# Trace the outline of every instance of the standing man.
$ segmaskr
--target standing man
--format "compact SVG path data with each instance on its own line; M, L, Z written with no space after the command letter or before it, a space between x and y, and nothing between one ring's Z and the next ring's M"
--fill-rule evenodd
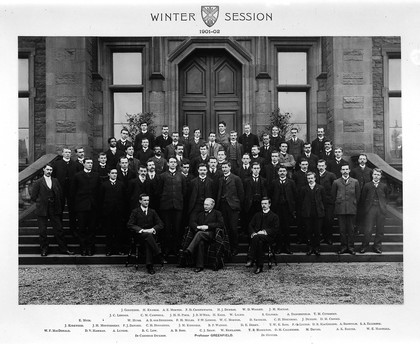
M239 176L242 182L243 183L244 183L246 179L250 177L252 173L252 170L250 162L250 154L248 153L244 153L242 157L242 163L239 168L238 171L237 175Z
M215 202L213 198L205 198L203 205L204 210L198 213L194 213L191 217L190 224L190 228L196 232L194 237L189 245L183 252L183 256L188 260L195 256L195 267L194 271L198 273L204 270L205 243L211 243L215 238L215 232L217 228L224 228L224 223L222 215L220 211L214 209Z
M325 215L322 228L322 233L323 239L327 245L332 245L333 233L334 209L334 200L332 197L331 192L333 183L337 178L333 173L326 170L326 160L320 159L317 166L318 170L318 173L316 177L316 183L321 185L324 188L326 196L325 211Z
M225 223L228 232L232 255L233 256L237 255L238 251L238 225L239 215L244 198L244 192L242 183L239 177L231 173L231 166L230 162L224 161L222 165L223 178L220 178L219 182L217 202L217 208L221 210Z
M76 161L75 159L76 165L76 172L79 172L83 170L84 168L84 158L85 154L84 149L83 147L78 147L75 149L76 157Z
M108 139L109 149L105 152L106 154L107 162L110 168L116 168L118 162L120 157L124 155L125 151L125 145L123 151L119 150L117 146L117 141L115 137L111 137Z
M353 255L355 254L354 247L354 223L357 210L357 206L360 196L360 187L358 181L349 176L350 170L348 163L341 166L341 178L335 180L333 184L331 193L335 204L335 214L337 215L339 223L340 233L341 248L337 253L342 254L347 252Z
M201 133L200 129L195 129L194 132L194 136L192 140L190 140L189 148L188 149L190 162L191 161L200 155L200 148L203 144L205 145L204 141L201 138Z
M137 150L135 154L135 158L139 160L139 164L146 165L148 159L154 156L154 152L150 147L149 141L147 138L143 138L141 142L141 148ZM130 147L131 146L127 147L126 152ZM134 150L133 148L133 152L134 154ZM132 154L131 157L132 159Z
M270 185L277 176L277 170L280 165L279 162L279 153L277 150L273 150L271 154L271 163L266 164L265 167L263 175L264 175L267 181L268 185Z
M136 174L137 174L138 170L139 167L141 163L138 159L134 157L134 147L132 146L128 146L126 149L126 157L128 160L128 168ZM144 141L147 142L146 138Z
M275 149L270 143L270 136L268 133L264 133L266 134L263 134L263 143L260 149L260 157L264 158L265 163L269 163L271 160L271 154L274 149L275 151Z
M154 162L155 170L158 175L166 171L167 167L167 161L166 159L162 157L162 151L160 146L155 146L154 149L154 156L150 158L147 160L147 164L148 164L150 160Z
M243 153L243 148L241 144L237 142L237 132L232 130L230 133L230 142L227 147L226 152L227 158L228 160L231 164L233 173L237 173L239 166L240 165Z
M287 141L288 147L288 153L294 156L295 161L297 161L299 157L303 154L303 150L304 142L303 140L297 137L298 129L294 127L290 130L291 134L291 138Z
M260 164L262 171L264 167L266 162L264 158L260 156L260 148L258 145L254 145L251 149L250 162L251 166L254 162L258 162Z
M81 256L85 255L92 256L94 253L94 244L96 225L96 220L100 209L98 195L99 197L100 179L99 174L92 171L93 161L91 158L84 158L84 169L76 174L72 186L74 198L75 210L77 215L78 229L78 235L80 242Z
M211 178L207 177L207 165L203 163L198 166L198 176L191 180L189 188L188 213L188 217L195 216L195 213L202 212L204 208L203 209L204 200L208 198L214 198L214 191L213 182Z
M210 157L215 156L213 157L217 157L217 154L219 150L223 150L224 149L223 146L215 141L216 140L216 136L215 132L212 131L209 133L207 146L208 148L208 153Z
M130 145L132 145L132 143L129 139L128 141L129 136L129 132L127 128L125 127L123 127L120 133L121 137L122 138L117 141L116 148L120 151L125 152L126 147Z
M296 202L297 192L295 182L291 179L287 178L287 170L284 166L280 165L278 169L278 176L268 188L269 192L268 193L272 200L273 204L273 211L281 218L279 234L277 238L277 253L283 252L288 254L292 254L290 247L290 225L293 218L296 217Z
M312 149L312 153L319 157L320 155L321 157L324 150L324 144L327 139L324 135L325 135L324 128L320 127L318 128L317 129L317 137L314 141L313 140L311 145Z
M75 175L77 171L77 163L71 159L71 150L68 148L63 148L62 153L62 159L56 160L53 166L52 177L57 179L60 185L61 189L61 196L60 203L62 208L60 215L62 221L62 215L66 202L68 209L70 230L74 236L77 230L76 218L76 214L74 210L73 196L71 193L71 186Z
M146 193L139 196L139 206L132 211L127 225L128 229L132 231L136 237L136 241L144 244L144 248L146 255L146 268L149 274L153 275L155 272L153 264L153 258L156 257L160 264L163 266L164 260L161 254L161 250L155 241L158 234L163 228L163 223L154 209L149 208L149 197Z
M293 155L287 153L288 146L286 142L281 142L280 144L280 148L279 163L284 166L285 166L288 171L288 177L290 178L292 177L294 168L296 164L296 162Z
M385 183L381 183L382 169L374 168L372 173L373 177L372 181L366 183L363 189L362 188L360 203L364 205L365 217L364 235L361 248L360 249L360 253L364 253L368 250L372 237L373 226L376 226L373 246L372 248L373 252L381 254L382 252L382 243L384 236L384 226L387 209L387 201L389 193L387 185Z
M166 256L170 253L174 254L180 249L183 232L181 227L182 219L182 212L184 205L183 203L186 192L186 180L183 176L182 173L177 171L177 158L171 157L168 162L168 171L161 174L160 183L160 209L163 221L165 225L162 244L164 255Z
M251 148L255 145L259 146L259 141L257 136L251 133L251 125L247 122L244 126L244 133L239 137L238 141L243 147L243 152L246 153L251 153Z
M298 194L301 188L307 185L307 177L309 162L303 157L300 161L300 170L296 171L293 175L293 179L295 183ZM296 207L297 229L297 243L307 243L306 236L305 226L305 222L302 217L301 212L302 207L299 203L299 199L298 198Z
M152 159L147 160L147 173L146 177L147 179L150 183L149 206L155 210L158 214L160 213L159 209L160 197L159 192L160 174L166 171L166 167L165 170L158 174L156 170L155 163L155 162L152 157ZM156 148L160 149L160 147L156 145L155 149Z
M208 167L208 171L207 175L213 182L213 194L216 195L218 190L219 180L223 175L223 173L220 169L216 168L218 167L217 159L215 157L211 157L209 158Z
M218 124L218 132L216 135L216 142L222 145L225 151L227 148L229 144L229 135L226 130L226 124L224 121L220 121Z
M305 222L306 236L308 243L308 249L306 253L307 255L311 255L313 253L318 256L320 255L320 234L323 218L325 215L325 209L326 197L324 188L318 184L316 184L316 178L315 173L311 171L307 173L307 180L308 184L299 190L299 203L301 207L301 215Z
M308 161L308 170L312 172L316 172L317 170L318 156L317 156L311 152L311 144L309 143L304 143L304 152L299 158L297 163L300 164L300 160L305 159Z
M362 193L364 187L366 183L370 182L372 179L372 169L366 166L367 158L366 154L359 154L358 161L359 165L350 171L350 177L354 178L354 179L358 180L361 191ZM358 232L364 227L365 213L365 208L362 202L359 202L358 207L356 218L356 231Z
M332 142L332 141L327 139L324 143L324 150L322 154L319 158L325 160L328 168L331 161L335 159L334 152Z
M172 143L172 139L169 135L169 129L168 125L164 124L162 127L161 133L156 139L153 147L158 146L163 150L165 149L165 147Z
M34 182L31 194L32 201L36 202L36 212L38 220L39 237L41 252L41 256L47 256L48 252L47 225L49 219L50 219L55 238L59 246L60 252L70 255L74 255L74 253L68 249L63 230L61 221L62 209L61 201L62 197L60 185L57 179L51 177L54 168L49 164L44 166L43 171L44 175Z
M117 179L117 168L112 168L109 172L109 179L101 184L100 193L100 199L102 204L101 211L102 209L103 228L105 229L106 239L106 256L110 256L117 253L122 252L123 248L122 245L123 233L125 230L125 226L123 214L124 210L124 199L126 195L126 191L122 182Z
M329 165L327 165L327 170L328 170L333 173L338 177L341 175L341 167L345 165L349 165L349 163L343 159L342 160L343 151L341 147L336 147L334 151L335 159L331 160Z
M279 135L279 128L278 126L274 126L273 125L271 133L272 132L270 139L270 144L278 151L280 148L280 143L285 139Z
M190 130L188 125L183 125L182 130L182 135L179 139L179 142L184 145L184 157L187 158L189 157L189 149L190 143L193 138L190 135ZM169 156L165 158L168 160Z
M200 149L200 155L195 158L192 160L191 161L191 169L192 173L194 176L198 176L198 167L200 164L204 164L207 165L209 158L207 145L204 143L202 143L199 149Z
M147 177L147 170L146 166L140 164L138 171L138 177L130 180L129 179L127 192L130 205L130 212L135 209L138 205L139 196L144 193L150 195L151 193L151 184ZM150 197L149 200L150 202Z
M134 143L134 149L136 153L140 150L142 149L142 142L143 138L144 138L148 139L149 143L148 147L154 147L154 145L155 135L148 131L148 125L146 121L144 121L140 123L140 132L136 135Z
M164 157L167 161L169 158L170 157L175 155L177 145L180 143L179 140L179 133L177 132L173 132L172 135L172 143L165 147L164 152Z
M109 174L110 167L107 162L107 157L105 152L100 152L98 157L98 161L93 165L93 171L98 173L102 182L103 182L109 179L108 172Z
M267 245L272 245L279 231L279 219L277 215L270 210L271 202L266 196L261 201L261 205L262 211L255 214L249 225L249 232L251 240L250 260L256 262L256 267L253 273L258 274L263 272L264 255L266 250Z

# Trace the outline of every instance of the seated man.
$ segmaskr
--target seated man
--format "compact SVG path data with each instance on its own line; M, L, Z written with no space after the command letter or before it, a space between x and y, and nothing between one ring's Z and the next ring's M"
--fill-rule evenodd
M247 265L256 260L256 267L254 271L255 274L260 274L263 270L264 254L266 246L274 243L279 230L279 218L275 213L270 210L271 202L268 197L262 197L261 203L262 211L255 214L251 220L249 227L249 231L251 239L251 244L249 257L251 262L247 263Z
M139 197L140 206L132 211L127 225L129 230L132 230L135 234L136 242L144 242L144 246L146 255L146 267L149 274L156 274L153 265L153 258L155 255L163 266L163 259L160 248L157 244L155 238L159 230L163 229L163 223L155 211L155 210L148 208L149 204L149 196L143 193Z
M204 202L204 211L195 214L191 217L190 224L190 228L196 233L186 249L183 252L183 256L181 260L181 266L185 266L185 259L187 262L191 261L191 257L196 256L195 264L196 262L195 272L201 272L204 268L204 264L205 242L209 243L215 239L215 232L217 228L223 228L224 224L222 214L219 210L214 210L215 201L211 198L206 198Z

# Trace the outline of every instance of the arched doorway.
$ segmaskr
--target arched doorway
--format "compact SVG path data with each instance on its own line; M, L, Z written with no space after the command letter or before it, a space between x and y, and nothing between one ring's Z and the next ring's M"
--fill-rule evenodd
M179 64L179 122L180 130L182 129L182 125L186 124L190 127L191 131L196 128L200 129L202 133L202 137L206 139L209 131L216 131L218 121L225 121L227 125L227 130L241 130L242 122L242 65L224 49L196 49L186 58Z

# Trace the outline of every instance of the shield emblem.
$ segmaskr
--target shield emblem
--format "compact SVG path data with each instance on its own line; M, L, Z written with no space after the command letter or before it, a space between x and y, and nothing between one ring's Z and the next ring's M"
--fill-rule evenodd
M201 15L204 22L208 27L212 27L216 22L218 18L219 14L219 6L201 6Z

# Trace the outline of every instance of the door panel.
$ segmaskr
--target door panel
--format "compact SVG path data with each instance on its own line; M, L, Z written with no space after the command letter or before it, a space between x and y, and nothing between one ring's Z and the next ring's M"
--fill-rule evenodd
M220 49L210 50L203 50L197 50L185 59L179 66L180 100L180 117L179 126L181 131L183 123L189 125L191 130L198 128L201 130L203 138L207 138L208 132L212 130L217 132L217 123L222 120L226 122L228 131L240 129L241 123L241 105L242 101L241 96L242 89L241 86L242 78L241 65L224 50Z

